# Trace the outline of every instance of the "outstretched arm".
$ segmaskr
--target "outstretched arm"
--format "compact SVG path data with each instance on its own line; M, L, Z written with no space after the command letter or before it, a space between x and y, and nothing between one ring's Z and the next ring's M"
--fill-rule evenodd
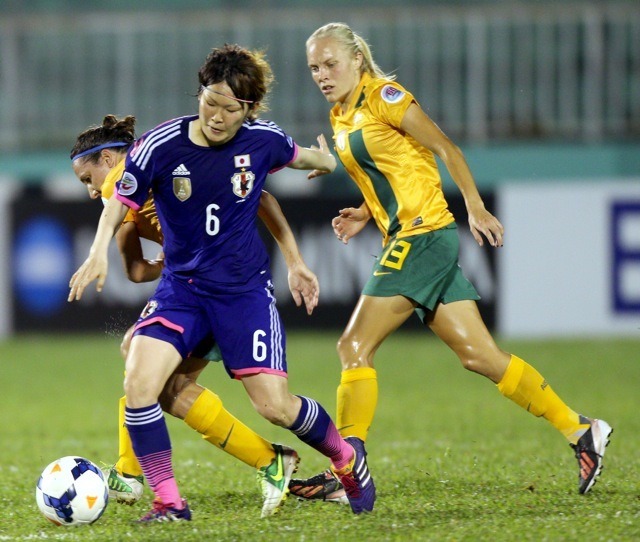
M303 301L308 314L312 314L313 310L318 305L319 293L319 284L316 276L306 265L301 255L293 233L275 197L263 190L261 197L258 215L267 227L277 243L286 263L288 270L288 278L289 288L297 306L301 306Z
M69 284L70 292L67 301L80 300L85 289L92 281L97 279L96 290L100 293L106 279L108 266L108 248L110 240L126 215L128 208L114 197L110 197L102 212L95 237L88 256L85 261L72 277Z
M299 169L312 170L308 175L308 180L334 171L337 165L336 158L331 154L325 138L322 134L317 138L318 143L318 147L312 145L310 148L298 147L298 154L293 162L288 166L294 169Z
M421 144L436 154L444 163L463 196L468 214L470 229L479 246L483 245L483 234L493 247L502 246L504 229L498 219L486 210L470 170L461 151L439 128L431 119L417 104L413 103L407 110L401 123L401 128L409 134Z

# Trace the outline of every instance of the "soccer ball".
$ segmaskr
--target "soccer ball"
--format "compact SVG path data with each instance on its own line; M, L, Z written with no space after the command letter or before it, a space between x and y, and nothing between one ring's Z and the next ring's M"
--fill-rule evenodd
M74 525L91 524L100 518L108 504L108 484L101 470L89 460L78 456L65 456L50 463L43 471L36 485L36 501L40 510L47 519L57 525Z

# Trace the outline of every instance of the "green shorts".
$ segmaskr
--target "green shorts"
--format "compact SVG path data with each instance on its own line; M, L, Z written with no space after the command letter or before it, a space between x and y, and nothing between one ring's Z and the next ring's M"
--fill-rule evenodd
M463 274L458 262L459 241L456 224L452 223L444 228L423 234L398 239L392 238L374 264L371 276L365 285L362 294L376 297L405 296L417 303L416 312L424 323L427 312L434 309L438 303L446 303L462 300L479 300L480 297L474 287Z

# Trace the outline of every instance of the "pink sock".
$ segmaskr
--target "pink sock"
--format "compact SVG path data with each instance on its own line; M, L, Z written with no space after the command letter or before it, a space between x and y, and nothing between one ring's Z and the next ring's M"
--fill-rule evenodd
M340 441L339 448L339 452L335 455L331 457L331 461L333 465L336 470L340 470L348 465L353 459L355 452L351 445L350 445L335 431Z
M182 502L175 478L172 477L161 482L153 489L157 497L167 506L174 508L182 508Z

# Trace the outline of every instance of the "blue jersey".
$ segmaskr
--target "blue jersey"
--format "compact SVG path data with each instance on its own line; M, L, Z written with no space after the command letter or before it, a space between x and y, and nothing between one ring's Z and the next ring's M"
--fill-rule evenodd
M255 225L262 190L268 173L281 169L293 161L297 154L297 145L275 123L262 120L246 121L231 141L219 146L203 147L192 142L188 137L189 125L198 116L189 116L168 121L144 134L131 149L126 159L125 172L117 185L116 198L136 210L144 204L151 189L164 236L165 272L188 281L204 293L248 291L269 274L269 257Z

